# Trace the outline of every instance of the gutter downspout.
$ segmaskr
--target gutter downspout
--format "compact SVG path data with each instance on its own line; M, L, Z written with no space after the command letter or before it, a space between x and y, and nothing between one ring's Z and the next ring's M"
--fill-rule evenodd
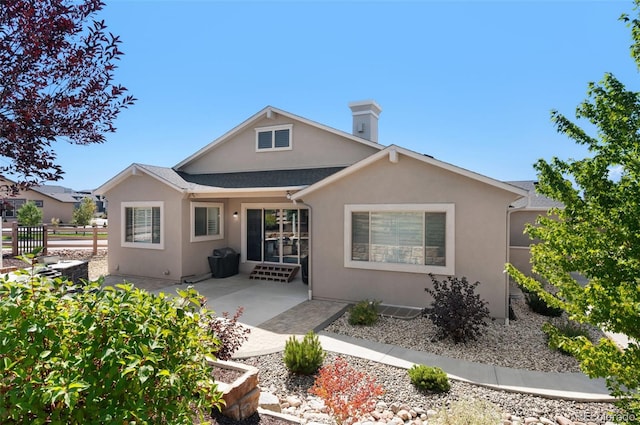
M506 254L506 262L510 264L510 251L511 247L510 234L510 227L511 217L512 213L526 209L528 205L520 207L514 208L508 208L507 211L506 227L507 225L506 240L507 251ZM505 300L506 310L505 325L509 326L509 297L510 299L509 282L510 278L505 270Z
M300 205L304 206L308 209L309 213L308 217L309 221L308 228L308 237L309 243L308 243L307 266L308 290L308 299L310 302L313 298L312 275L312 257L311 253L312 249L312 207L302 201L294 200L292 200L294 205Z

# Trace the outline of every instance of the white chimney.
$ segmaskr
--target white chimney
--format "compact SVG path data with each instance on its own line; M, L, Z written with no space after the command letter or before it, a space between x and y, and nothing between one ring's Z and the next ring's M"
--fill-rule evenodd
M379 115L383 109L373 100L367 100L365 101L352 102L347 105L352 110L353 120L353 129L352 131L354 135L368 140L372 142L378 143L378 125Z

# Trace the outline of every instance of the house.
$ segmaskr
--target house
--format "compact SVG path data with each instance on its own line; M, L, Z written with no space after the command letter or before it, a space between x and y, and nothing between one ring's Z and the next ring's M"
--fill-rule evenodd
M514 202L509 212L509 227L510 231L509 260L513 265L526 275L532 276L531 263L530 246L535 242L530 239L529 235L524 233L526 225L530 223L535 223L539 215L547 215L548 211L553 208L563 208L563 204L538 193L536 190L537 181L510 181L509 184L519 187L527 191L527 196L520 199Z
M27 189L21 189L16 193L9 195L4 191L0 193L0 214L4 222L12 222L17 221L17 210L24 204L29 201L33 201L43 211L43 224L49 224L53 218L59 219L61 223L71 223L74 209L78 206L84 196L58 186L34 186ZM14 185L16 183L0 175L0 187L5 187Z
M215 248L231 247L241 254L240 272L248 273L261 264L306 264L310 298L354 302L369 298L393 305L423 307L429 303L424 288L431 284L427 274L465 276L472 281L481 281L477 291L489 304L491 315L502 320L508 312L508 280L503 271L508 258L508 213L510 205L527 194L526 190L394 145L378 144L378 120L382 109L375 101L350 102L353 124L350 134L270 106L265 108L171 168L133 163L94 191L108 199L110 228L120 230L109 232L109 273L181 281L210 272L207 258Z

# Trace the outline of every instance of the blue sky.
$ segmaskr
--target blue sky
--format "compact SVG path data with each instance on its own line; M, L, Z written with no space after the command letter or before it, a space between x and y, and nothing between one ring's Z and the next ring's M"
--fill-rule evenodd
M550 110L556 109L571 117L586 94L587 82L600 80L605 72L611 72L629 87L637 91L639 76L629 53L630 31L618 18L623 12L632 12L633 1L376 1L172 1L110 0L100 15L113 33L121 36L123 55L116 77L139 101L121 114L116 123L117 133L108 135L106 144L89 146L54 145L66 177L59 184L78 190L97 188L134 162L171 167L269 104L340 130L351 131L349 102L374 98L381 106L380 141L383 145L396 144L499 180L536 179L532 164L539 158L581 158L587 152L556 132L550 121Z

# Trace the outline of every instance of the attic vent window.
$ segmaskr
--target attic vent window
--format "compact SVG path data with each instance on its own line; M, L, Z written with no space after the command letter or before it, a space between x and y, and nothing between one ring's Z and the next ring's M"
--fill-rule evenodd
M292 125L280 125L278 126L256 128L256 151L262 152L265 151L292 150Z

